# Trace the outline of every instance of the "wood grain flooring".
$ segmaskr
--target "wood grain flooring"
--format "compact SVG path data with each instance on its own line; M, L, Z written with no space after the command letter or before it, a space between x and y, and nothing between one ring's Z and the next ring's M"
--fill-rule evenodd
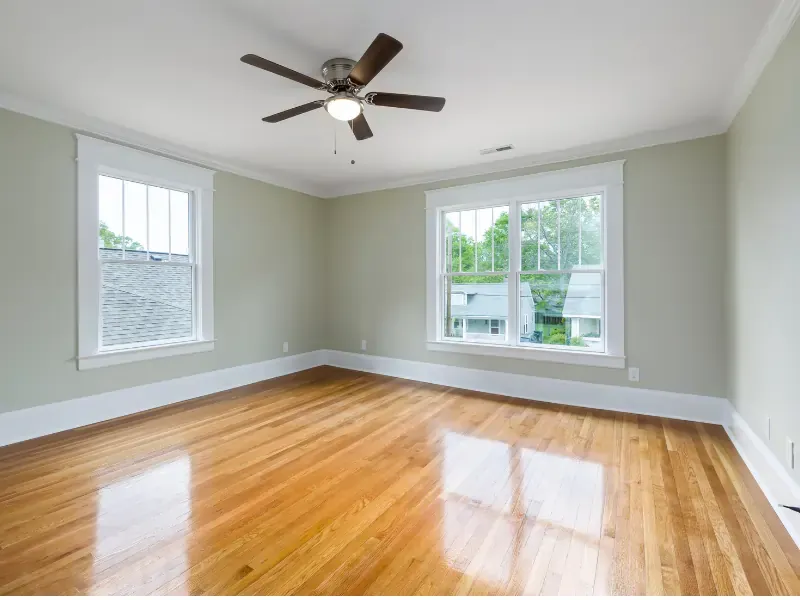
M800 554L720 427L506 399L489 395L325 367L134 416L0 449L0 594L800 594Z

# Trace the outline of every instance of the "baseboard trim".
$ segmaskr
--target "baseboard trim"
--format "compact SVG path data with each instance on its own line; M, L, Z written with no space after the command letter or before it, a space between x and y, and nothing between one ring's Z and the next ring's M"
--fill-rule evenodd
M782 504L800 506L800 486L792 478L780 461L764 442L750 427L739 413L732 410L731 421L725 428L733 444L795 543L800 547L800 515L780 506Z
M153 383L0 414L0 447L152 409L305 370L325 364L326 350L310 352Z
M597 384L458 367L338 351L328 350L326 360L328 365L471 390L571 406L602 409L646 415L725 425L730 421L730 403L723 398L669 392L638 388Z

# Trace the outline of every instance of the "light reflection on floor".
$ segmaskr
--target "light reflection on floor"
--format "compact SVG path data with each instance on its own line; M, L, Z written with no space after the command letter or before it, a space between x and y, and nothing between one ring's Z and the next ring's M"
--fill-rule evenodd
M445 559L451 568L501 590L514 583L527 592L559 590L546 589L546 578L553 573L569 573L555 583L561 591L589 592L593 584L601 533L604 496L603 465L567 456L544 452L454 432L446 432L443 441L444 448L442 501L444 509L442 542Z
M96 540L94 553L93 584L91 594L130 593L135 590L137 594L152 592L165 582L170 580L173 594L188 594L187 582L180 579L181 574L186 573L188 566L186 535L191 524L191 460L188 455L168 462L162 463L100 489L96 522ZM149 557L135 570L124 569L109 577L109 568L135 554Z

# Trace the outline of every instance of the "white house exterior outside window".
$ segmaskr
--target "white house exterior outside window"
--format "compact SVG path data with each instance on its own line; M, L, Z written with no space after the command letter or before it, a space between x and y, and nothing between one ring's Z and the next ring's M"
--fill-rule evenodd
M618 368L625 367L624 338L623 225L623 161L619 161L426 192L427 228L427 333L429 350L491 355Z
M78 135L78 255L79 327L78 369L88 369L127 362L214 350L213 266L213 171L98 139Z

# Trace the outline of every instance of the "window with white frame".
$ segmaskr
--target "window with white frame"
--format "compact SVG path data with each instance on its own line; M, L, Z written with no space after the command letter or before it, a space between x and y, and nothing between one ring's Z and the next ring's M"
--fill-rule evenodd
M79 346L78 367L82 369L213 349L213 171L112 143L78 135L79 255Z
M427 192L428 349L536 359L620 368L624 366L623 229L623 162L620 161Z

